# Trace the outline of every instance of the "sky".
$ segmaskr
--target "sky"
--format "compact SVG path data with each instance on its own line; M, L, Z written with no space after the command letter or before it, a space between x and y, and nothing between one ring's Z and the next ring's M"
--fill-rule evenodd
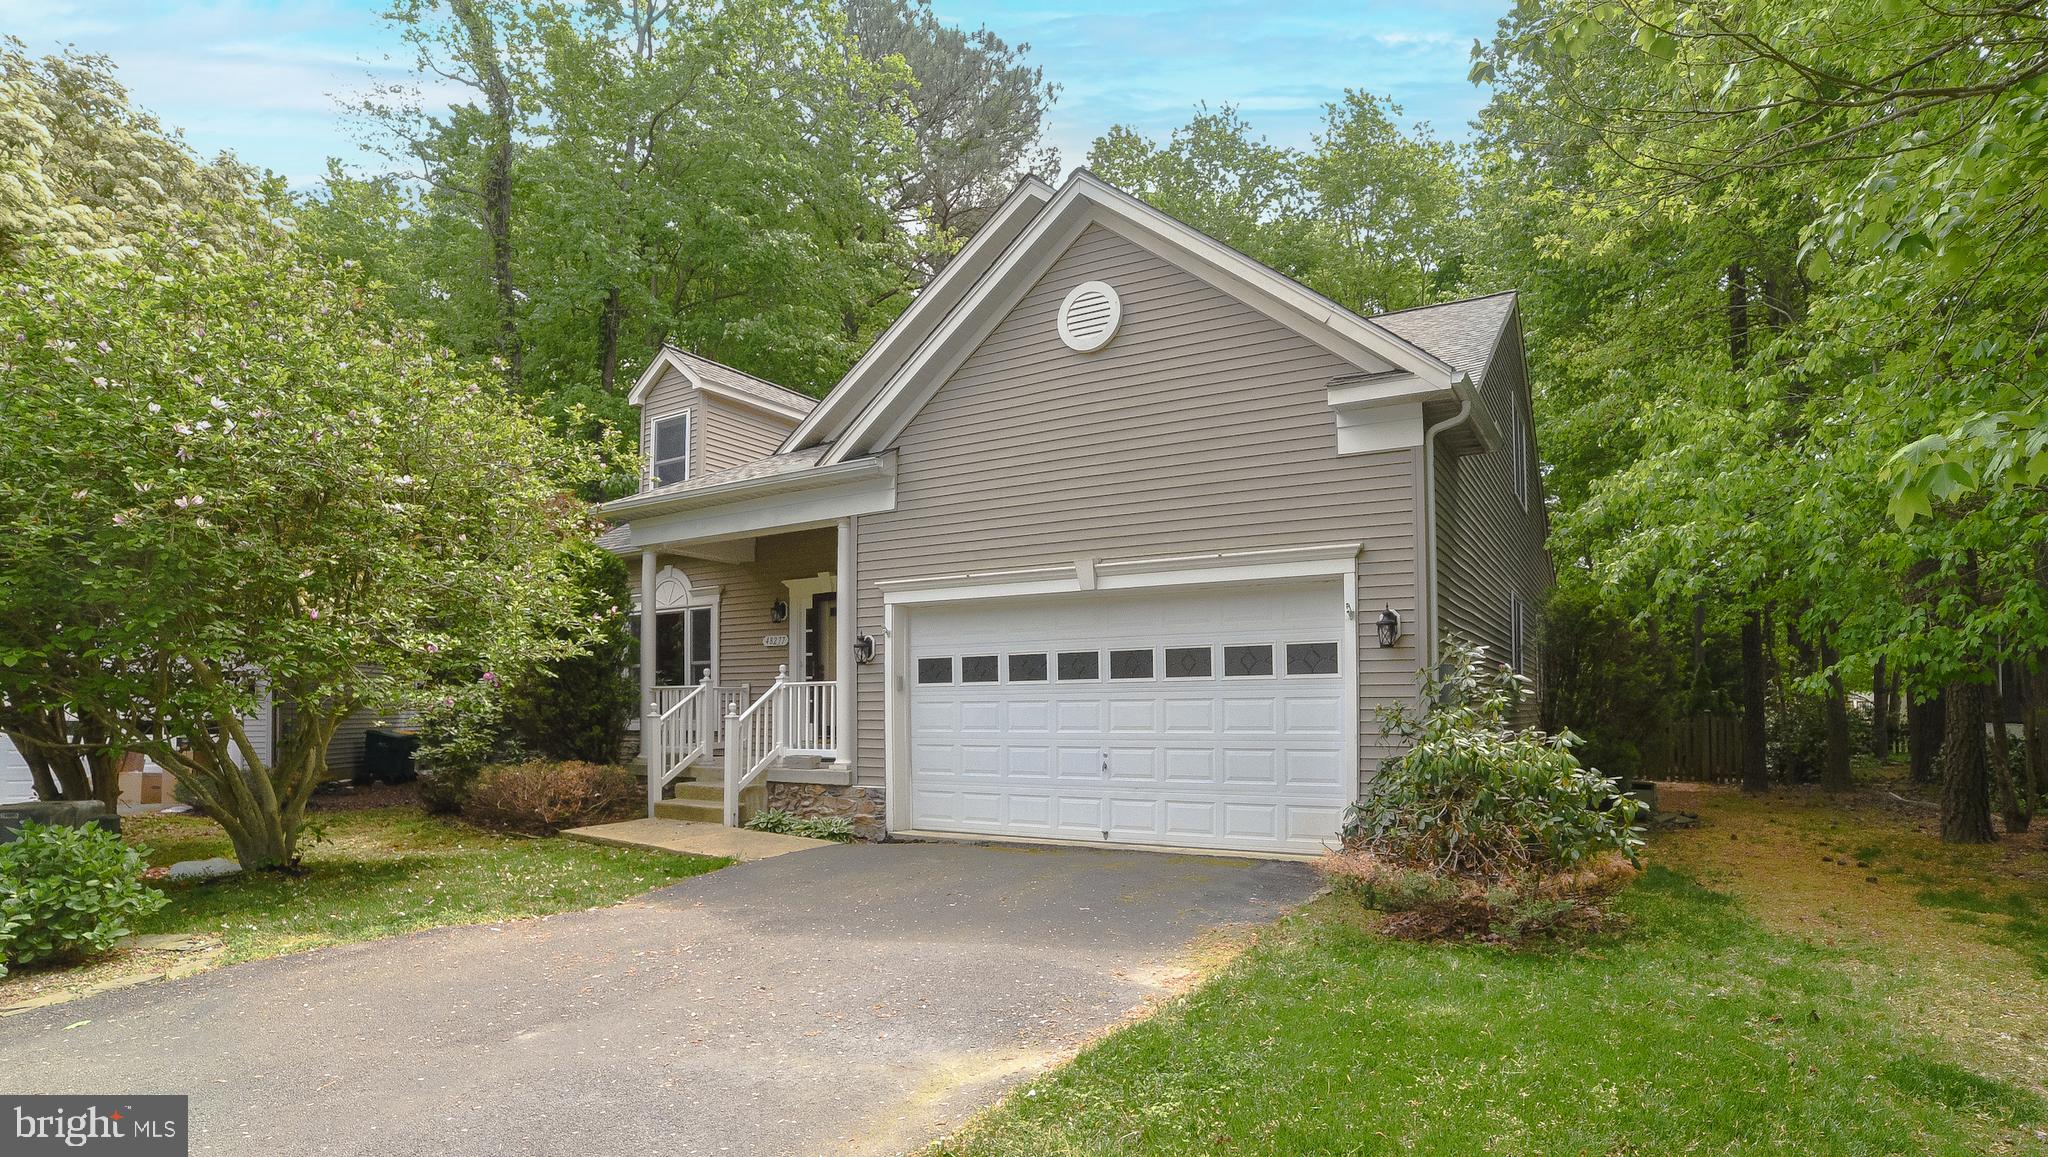
M1510 0L1365 0L1322 4L1269 0L933 0L936 13L949 23L987 26L1007 41L1031 45L1030 57L1061 90L1045 133L1068 166L1084 163L1089 143L1114 123L1163 139L1201 104L1233 104L1275 144L1306 146L1321 120L1322 107L1352 88L1392 97L1405 108L1404 122L1429 121L1440 135L1461 139L1485 95L1466 80L1471 42L1489 37ZM377 83L406 77L396 40L377 17L384 0L176 0L151 4L128 0L0 0L0 32L20 38L37 54L68 44L112 57L134 100L174 127L203 155L231 149L245 161L285 175L296 188L316 184L330 155L370 172L379 167L341 111L342 103Z

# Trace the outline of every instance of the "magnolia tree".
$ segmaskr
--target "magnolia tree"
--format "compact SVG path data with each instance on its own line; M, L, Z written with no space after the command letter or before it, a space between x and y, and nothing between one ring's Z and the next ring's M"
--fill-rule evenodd
M310 794L325 777L325 747L349 713L485 693L530 664L576 651L589 627L563 549L587 531L587 509L563 495L591 464L553 437L487 378L466 371L415 330L390 320L373 288L350 269L309 264L280 229L250 215L231 245L165 231L116 257L47 253L17 266L0 292L0 691L12 716L70 717L75 747L141 751L174 771L191 796L222 823L247 868L291 867ZM272 751L262 750L245 726L265 689L293 710Z

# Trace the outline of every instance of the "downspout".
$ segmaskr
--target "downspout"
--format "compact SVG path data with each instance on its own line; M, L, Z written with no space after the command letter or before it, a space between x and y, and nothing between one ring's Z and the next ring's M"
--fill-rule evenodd
M1437 587L1438 580L1436 539L1437 535L1434 461L1437 435L1471 417L1472 405L1469 395L1461 400L1459 408L1454 414L1427 427L1422 438L1423 476L1421 515L1418 542L1424 556L1423 566L1422 605L1418 607L1420 639L1425 667L1434 667L1438 654Z

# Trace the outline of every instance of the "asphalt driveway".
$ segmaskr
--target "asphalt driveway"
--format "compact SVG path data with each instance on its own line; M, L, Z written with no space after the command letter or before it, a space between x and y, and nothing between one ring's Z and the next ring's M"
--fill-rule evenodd
M0 1090L21 1093L189 1093L195 1154L760 1154L901 1151L931 1139L1165 989L1208 928L1270 919L1314 890L1310 870L1295 863L1125 852L935 844L836 846L728 868L613 908L501 925L457 928L242 965L167 984L144 986L0 1020Z

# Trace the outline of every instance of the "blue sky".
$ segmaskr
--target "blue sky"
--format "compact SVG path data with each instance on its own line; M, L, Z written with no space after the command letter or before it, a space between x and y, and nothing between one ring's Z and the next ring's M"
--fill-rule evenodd
M1307 144L1325 104L1350 87L1392 96L1406 108L1406 120L1429 120L1442 135L1460 137L1485 96L1465 80L1471 41L1489 36L1509 0L1327 4L1247 0L1083 0L933 0L941 18L964 25L985 24L1007 40L1031 44L1031 58L1063 89L1047 129L1069 166L1083 162L1089 142L1112 124L1123 123L1160 138L1185 121L1198 102L1237 104L1258 129L1278 143ZM377 2L220 0L139 3L122 0L0 0L0 28L42 53L66 42L113 57L136 100L179 128L202 154L231 148L245 160L283 173L299 186L316 180L330 154L361 165L370 162L338 110L341 98L403 75Z

